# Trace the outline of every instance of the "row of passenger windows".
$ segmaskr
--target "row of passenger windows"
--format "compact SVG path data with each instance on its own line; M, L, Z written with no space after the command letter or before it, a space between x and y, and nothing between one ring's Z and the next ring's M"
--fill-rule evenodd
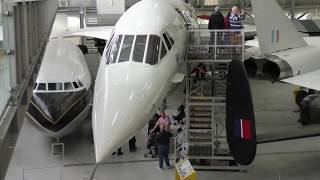
M74 82L56 83L35 83L34 88L34 90L39 91L59 91L66 90L66 91L70 90L74 90L80 88L82 88L84 86L82 82L80 81L76 81L78 82Z
M160 60L167 54L167 46L169 52L175 43L173 39L167 32L163 34L163 39L160 47L161 38L156 35L118 35L113 37L108 45L106 53L107 64L110 64L124 62L131 60L137 62L146 63L152 65L157 64L159 59L159 52L161 48ZM144 62L144 56L146 60ZM165 48L164 42L166 44Z

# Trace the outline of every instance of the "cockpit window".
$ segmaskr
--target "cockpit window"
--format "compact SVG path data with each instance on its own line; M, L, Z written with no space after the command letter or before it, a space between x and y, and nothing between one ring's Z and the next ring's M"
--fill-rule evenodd
M73 90L74 89L71 83L72 82L66 82L68 83L64 83L64 90Z
M48 83L48 89L49 91L56 90L56 86L55 83Z
M56 90L60 90L59 91L63 90L63 89L62 85L63 87L62 83L56 83Z
M171 50L172 46L166 33L165 34L164 32L163 37L165 41L169 51Z
M78 85L81 87L83 87L83 83L80 81L78 81Z
M174 46L174 42L175 43L173 39L170 35L170 34L166 32L167 37L168 37L170 42L172 46Z
M182 10L177 9L176 10L178 13L183 19L186 24L190 24L191 22L188 17L189 16L184 15L186 14L181 11Z
M72 82L73 85L75 89L79 88L79 86L76 82Z
M38 90L43 91L47 90L46 89L46 83L39 83L38 88Z
M53 83L37 83L37 85L34 90L36 92L49 92L66 91L73 91L78 89L82 90L84 86L82 82L78 80L77 82L73 81L75 82Z
M146 61L147 64L154 65L158 63L159 52L160 46L160 37L155 35L150 35L149 38L148 46L147 50Z
M161 49L161 54L160 59L161 59L166 55L167 51L163 41L162 40Z
M160 47L161 38L159 36L155 35L118 35L113 37L108 45L106 52L107 64L119 63L128 61L132 61L144 63L145 58L147 64L154 65L158 63ZM170 38L170 36L166 33L166 41L171 49L172 45Z
M62 90L62 83L48 83L48 91L51 91Z
M136 39L134 47L133 55L132 60L138 62L143 62L144 55L146 43L147 37L147 35L138 35L137 34Z
M53 91L62 90L62 83L48 83L48 91Z
M120 56L118 62L122 62L129 61L129 60L131 53L132 47L133 45L134 35L125 35L124 38L124 40L121 47Z
M38 83L35 83L34 86L34 90L36 90L38 85Z
M117 36L113 36L113 37L109 45L108 46L107 53L106 51L107 64L112 64L116 62L120 46L122 39L123 36L121 35Z

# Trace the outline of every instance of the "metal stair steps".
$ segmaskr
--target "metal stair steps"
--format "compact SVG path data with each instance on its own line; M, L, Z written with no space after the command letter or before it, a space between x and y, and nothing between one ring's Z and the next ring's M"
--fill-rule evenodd
M211 122L210 124L206 123L194 123L190 124L190 126L191 130L192 128L201 129L211 129L212 127Z
M188 110L193 111L212 111L212 107L210 106L206 107L200 106L192 106L188 108L190 109Z
M200 129L189 129L189 133L212 133L212 130Z
M193 123L199 123L197 122L202 123L211 123L212 121L211 117L205 117L191 116L190 118L190 122Z
M189 114L191 119L191 117L212 117L212 112L206 111L193 111Z
M220 133L220 129L224 128L224 124L218 121L225 121L226 85L227 69L231 59L243 57L236 54L231 54L228 48L235 49L234 45L230 46L223 44L223 46L215 44L209 45L212 41L208 30L202 30L199 32L191 29L189 36L188 53L186 59L187 66L186 91L186 131L185 140L188 142L189 146L188 158L195 169L206 169L237 170L233 165L235 164L228 150L222 149L226 152L218 152L222 146L213 142L215 141L224 142L225 136L216 134L216 130ZM199 79L192 74L191 71L199 62L207 65L208 75L199 83ZM211 47L213 51L209 53ZM193 83L195 79L198 83ZM236 48L245 48L240 46ZM200 39L196 38L200 35ZM196 34L191 33L196 32Z

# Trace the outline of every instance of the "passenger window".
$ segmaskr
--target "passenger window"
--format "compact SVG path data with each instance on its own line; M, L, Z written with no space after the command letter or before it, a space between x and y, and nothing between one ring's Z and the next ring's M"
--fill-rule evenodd
M166 55L167 51L163 41L162 40L161 50L161 54L160 59L161 59Z
M165 32L163 35L163 37L165 41L169 51L170 51L172 46L171 45L169 40Z
M137 35L134 48L132 60L138 62L143 62L144 55L146 43L147 37L146 35Z
M160 48L160 37L155 35L150 35L149 38L148 46L147 50L146 61L147 64L154 65L158 63L159 52Z
M107 51L106 56L107 60L107 64L112 64L116 62L120 46L122 39L123 36L121 35L117 36L114 36L109 45Z
M75 89L79 88L79 86L76 82L72 82L73 85Z
M56 87L56 83L48 83L48 89L49 91L53 91L57 90Z
M64 83L64 90L73 90L74 89L71 83L72 82L66 82L68 83Z
M83 83L80 81L78 81L78 85L81 87L83 87Z
M46 89L46 84L44 83L39 83L38 88L38 90L43 91L47 90Z
M121 47L120 56L118 62L122 62L129 61L130 56L133 43L134 37L134 35L126 35L125 34L123 43Z

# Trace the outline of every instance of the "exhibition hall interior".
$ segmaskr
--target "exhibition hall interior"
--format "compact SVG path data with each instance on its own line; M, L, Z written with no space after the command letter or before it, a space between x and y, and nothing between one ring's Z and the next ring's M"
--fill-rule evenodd
M314 0L26 0L0 0L0 180L178 180L318 180L320 176L319 166L320 158L320 49L320 0Z

